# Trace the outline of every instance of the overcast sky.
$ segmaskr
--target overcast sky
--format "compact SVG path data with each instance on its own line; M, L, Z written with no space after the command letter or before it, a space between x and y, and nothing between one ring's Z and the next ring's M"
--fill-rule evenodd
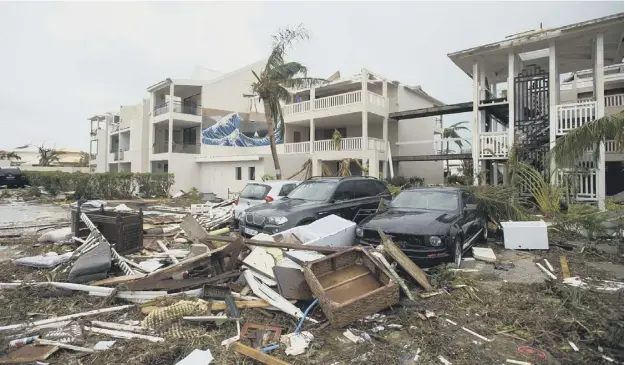
M89 117L95 114L119 110L119 106L137 103L147 95L145 88L167 77L189 78L196 66L227 72L266 57L270 48L272 34L281 27L303 23L311 34L311 40L297 45L289 57L307 65L312 76L327 77L339 69L342 75L356 74L363 67L388 78L412 85L421 85L428 93L447 103L471 101L471 80L447 58L448 53L500 40L506 36L540 27L555 27L624 11L622 2L416 2L292 2L259 2L91 3L0 3L0 68L3 72L0 90L0 149L7 149L31 142L87 150L89 145ZM461 120L465 116L456 116L446 121Z

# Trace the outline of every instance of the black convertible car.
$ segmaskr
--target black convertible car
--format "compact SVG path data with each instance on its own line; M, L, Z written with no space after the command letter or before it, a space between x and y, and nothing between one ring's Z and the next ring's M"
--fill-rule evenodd
M452 260L459 268L463 253L471 247L476 241L487 241L487 217L477 210L478 199L468 190L452 187L454 188L416 188L403 191L383 210L365 219L356 229L356 234L363 244L377 245L380 243L379 228L401 247L403 252L414 261L422 262L429 261Z

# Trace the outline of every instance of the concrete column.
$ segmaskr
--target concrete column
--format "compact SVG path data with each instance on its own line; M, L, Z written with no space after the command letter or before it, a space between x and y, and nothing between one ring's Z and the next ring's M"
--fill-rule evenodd
M385 79L383 82L383 96L385 100L386 105L383 120L383 133L384 147L385 151L383 157L384 155L383 168L383 177L386 178L388 177L388 160L389 156L388 151L388 123L389 107L390 109L388 98L388 84Z
M317 159L318 158L311 157L312 169L312 176L320 176L322 175L321 166L320 167L321 160Z
M508 70L507 91L508 111L509 115L508 128L508 142L509 146L514 146L515 126L515 94L515 90L514 79L517 73L515 65L516 57L514 51L510 51L508 55Z
M361 74L361 89L362 111L362 136L361 147L363 151L368 149L368 88L368 73L366 69L362 69Z
M602 118L605 114L604 80L604 37L603 33L598 33L595 41L594 70L594 79L595 97L597 105L597 118ZM601 210L605 210L606 184L605 171L605 141L601 141L599 145L599 157L597 161L597 176L596 181L598 205Z
M369 158L368 161L368 176L373 176L371 177L379 178L379 161L380 153L377 151L373 151L372 156L374 158Z
M480 95L479 84L480 74L479 76L480 69L477 61L474 61L473 66L473 71L472 75L473 81L473 127L472 150L473 167L474 181L474 185L478 185L479 165L479 136L480 132L479 117L479 99Z
M104 172L108 172L109 170L108 158L110 153L109 150L110 137L109 132L109 127L114 118L112 115L106 115L104 119L105 120L104 135L104 142L105 142L103 147L104 159ZM98 149L100 150L100 148L98 145Z
M316 95L315 88L313 87L311 87L310 92L310 111L315 110L315 103Z
M150 157L154 151L153 147L155 143L154 128L153 120L154 116L155 97L155 93L153 90L150 94L149 104L148 121L148 127L149 125L148 134L148 172L151 172L151 168Z
M169 131L168 129L169 134L168 141L169 141L168 146L168 152L170 155L173 151L173 120L174 98L174 89L175 87L173 83L171 83L169 89L169 93L170 95L168 108L169 114Z
M550 120L549 131L549 141L550 151L555 146L556 140L556 134L558 122L557 114L556 110L559 103L559 78L557 54L555 41L551 41L549 49L549 99L550 103L549 116ZM550 174L551 182L553 185L557 184L555 159L551 158L550 163Z
M309 124L309 128L310 139L309 137L310 143L310 152L311 156L314 152L315 134L315 123L314 119L310 119Z

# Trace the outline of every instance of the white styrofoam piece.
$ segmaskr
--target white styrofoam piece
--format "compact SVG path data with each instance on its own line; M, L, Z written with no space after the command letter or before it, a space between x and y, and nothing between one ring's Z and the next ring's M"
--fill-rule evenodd
M549 248L547 224L543 221L510 221L500 223L503 229L504 237L504 245L506 249L548 250Z
M353 245L354 241L356 225L354 222L341 218L335 215L329 215L318 220L308 225L295 227L277 234L273 235L274 237L283 236L290 234L294 234L303 244L308 245L328 247L349 247Z
M117 341L99 341L94 345L93 349L97 351L107 350L111 348L116 342Z
M210 350L204 350L195 349L188 355L182 360L176 363L175 365L207 365L211 363L214 359L212 355Z
M314 251L292 250L291 250L286 253L287 257L295 258L296 259L303 262L309 262L317 260L326 256L324 255Z
M150 260L145 260L147 261L143 261L138 264L143 270L149 273L153 272L154 271L163 266L164 266L164 264L158 261Z
M243 263L266 276L272 279L276 279L275 278L272 267L276 265L275 259L272 255L268 253L266 249L262 247L255 247L251 252L243 261Z
M476 247L472 247L472 251L474 259L490 262L494 262L497 258L494 252L491 248Z

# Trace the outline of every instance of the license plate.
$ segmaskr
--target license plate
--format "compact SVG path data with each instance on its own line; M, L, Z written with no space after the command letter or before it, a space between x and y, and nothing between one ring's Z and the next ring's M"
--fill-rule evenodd
M6 179L9 180L13 180L16 178L13 176L6 176Z
M244 233L249 235L254 236L258 234L258 231L256 230L245 227L244 229Z

